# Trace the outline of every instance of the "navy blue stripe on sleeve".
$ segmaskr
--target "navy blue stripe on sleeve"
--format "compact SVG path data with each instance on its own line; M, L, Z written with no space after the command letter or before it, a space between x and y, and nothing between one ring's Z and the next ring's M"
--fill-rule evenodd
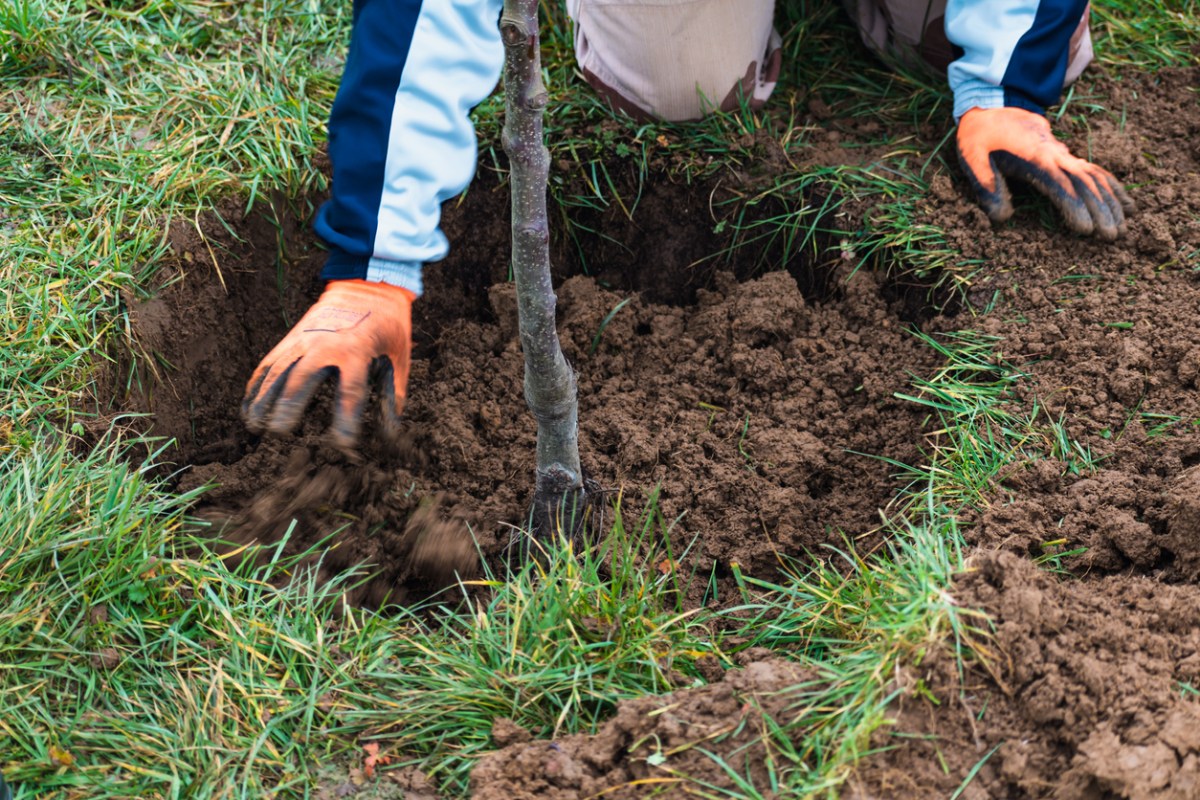
M1019 40L1001 81L1006 106L1022 108L1039 113L1044 113L1045 108L1056 103L1060 99L1070 53L1070 41L1088 5L1088 0L1040 0L1033 25Z
M355 0L353 26L348 57L329 121L329 154L332 165L334 190L331 199L320 208L315 224L316 232L331 248L323 279L365 278L375 242L395 96L408 58L423 0Z

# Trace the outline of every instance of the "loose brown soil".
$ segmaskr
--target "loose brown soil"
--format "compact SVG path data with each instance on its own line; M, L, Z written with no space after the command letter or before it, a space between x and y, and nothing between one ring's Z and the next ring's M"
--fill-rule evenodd
M1055 225L1042 199L1024 194L1015 220L995 230L967 196L959 172L938 167L920 221L940 225L965 256L988 260L970 290L973 309L940 314L921 289L899 285L827 240L819 252L771 254L781 271L699 262L729 243L715 228L707 187L685 187L651 176L632 222L619 211L578 213L588 229L575 244L558 230L560 333L579 375L582 454L590 471L637 519L656 490L665 532L693 580L690 603L719 603L730 594L730 563L771 578L781 555L804 558L856 536L861 551L875 547L878 515L900 489L886 460L920 463L927 411L893 396L940 364L909 332L972 329L1004 337L1001 354L1030 374L1021 389L1090 453L1020 464L995 485L988 504L964 522L974 568L956 584L955 598L995 617L994 661L959 675L949 656L934 654L897 680L934 692L903 693L876 744L893 748L865 760L848 786L849 797L948 797L995 747L962 797L1188 798L1200 792L1200 612L1200 155L1199 69L1115 80L1099 75L1079 91L1101 93L1120 114L1058 123L1076 153L1091 153L1129 185L1140 208L1123 239L1110 245L1070 236ZM416 306L417 347L401 441L368 441L358 459L333 451L322 442L327 416L315 413L294 438L261 440L244 431L237 414L243 384L254 366L315 296L320 256L296 211L224 215L235 236L215 219L170 223L174 262L153 298L129 299L133 346L145 355L122 371L119 409L149 412L153 434L172 437L180 489L215 483L196 508L227 539L277 541L296 519L288 547L296 553L330 537L320 565L330 576L366 562L374 575L348 598L357 603L404 602L479 569L479 557L498 563L532 491L534 427L523 402L513 289L505 281L508 238L506 191L485 174L445 215L454 253L428 271L427 295ZM646 761L648 743L710 739L706 747L752 760L757 709L786 715L786 688L806 678L779 661L762 661L708 686L626 703L598 735L538 743L501 728L502 755L481 761L472 784L479 797L583 797L634 781L682 774L727 783L699 748L683 750L665 773ZM868 159L836 121L836 108L815 119L813 162ZM1083 546L1085 554L1048 561L1057 575L1032 560ZM918 142L931 152L946 131L917 131ZM669 781L657 785L666 797L683 792Z
M1025 389L1091 453L1096 469L1079 474L1080 457L1022 465L995 487L990 505L966 522L974 570L959 580L955 596L965 605L984 608L996 621L993 670L972 669L961 683L947 660L936 661L906 677L934 687L943 707L910 696L897 704L897 729L927 735L863 764L852 797L947 797L994 747L963 798L1200 798L1200 513L1200 259L1200 109L1195 92L1200 70L1190 69L1106 83L1102 90L1111 106L1129 109L1127 124L1093 119L1090 134L1072 137L1073 148L1103 155L1103 161L1135 189L1139 209L1125 237L1113 247L1077 240L1020 221L986 237L967 226L949 226L963 252L997 265L975 290L1003 294L996 310L975 320L974 328L1004 337L1004 353L1032 376ZM975 215L967 203L938 195L931 213L942 222ZM1033 560L1081 546L1084 554L1045 563L1066 576L1035 567Z

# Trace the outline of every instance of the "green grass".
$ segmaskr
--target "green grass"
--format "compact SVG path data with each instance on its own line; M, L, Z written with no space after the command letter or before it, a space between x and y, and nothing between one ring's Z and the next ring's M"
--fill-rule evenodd
M671 557L663 547L653 503L644 523L629 531L619 513L599 552L575 552L568 544L550 548L544 558L508 576L491 576L482 583L493 591L488 596L444 610L431 620L420 610L402 613L400 630L363 665L346 700L359 706L340 715L342 724L388 742L401 753L417 755L431 775L451 788L464 789L473 757L491 748L492 720L506 717L542 738L594 729L614 711L618 700L676 689L678 680L696 681L695 660L720 655L708 629L709 613L683 607L675 570L661 571L656 566Z
M276 792L300 794L327 760L351 758L359 736L382 740L452 790L463 790L473 756L489 748L492 719L506 716L541 736L592 729L624 698L667 691L678 676L695 677L694 660L717 652L697 613L682 609L673 572L661 573L656 517L628 533L619 515L601 552L577 555L565 547L513 574L487 580L483 591L439 611L412 609L395 616L336 611L344 583L320 584L295 566L306 554L282 561L276 549L263 567L237 573L180 532L191 496L172 496L147 479L148 467L134 471L113 460L126 446L116 441L77 461L62 449L9 449L0 460L0 500L7 512L0 521L0 591L7 600L0 614L1 765L22 796L83 797L259 797Z
M594 729L620 698L667 690L704 655L723 659L750 645L774 647L816 668L822 680L806 689L793 715L771 726L774 786L742 784L731 796L832 793L887 718L890 674L946 641L963 658L986 658L986 623L948 600L947 587L964 564L957 517L994 495L1001 468L1030 458L1053 457L1082 472L1095 462L1041 410L1013 407L1008 393L1020 374L992 359L998 343L968 334L928 344L942 349L947 368L916 383L911 397L929 408L932 431L924 466L896 465L909 488L889 515L887 548L862 556L851 547L773 582L743 577L743 606L719 638L709 612L686 613L671 582L647 559L660 524L615 525L610 554L591 560L556 551L543 567L492 579L461 606L394 617L336 613L338 585L319 585L277 556L256 572L234 572L182 532L190 497L173 495L131 453L145 449L114 432L92 447L79 438L108 359L128 345L127 297L150 290L166 257L165 228L230 202L245 208L275 197L300 205L327 184L316 163L347 40L350 4L341 0L113 0L13 0L0 6L0 427L0 763L21 798L306 796L323 766L357 763L361 736L425 767L445 789L459 791L474 756L488 747L491 719L503 713L541 735ZM764 251L774 260L838 258L842 248L865 255L903 280L965 288L980 265L963 260L921 211L920 199L935 175L948 167L948 93L929 76L890 69L867 55L835 3L782 3L785 69L777 99L759 113L745 108L692 125L645 124L610 115L574 73L569 27L558 4L544 2L552 158L578 165L582 180L554 179L554 206L570 230L582 212L611 208L636 217L641 190L651 176L700 184L736 170L751 177L719 205L729 244L713 259ZM1123 2L1095 5L1098 60L1111 70L1189 64L1200 34L1194 2ZM876 141L855 137L842 167L813 163L807 155L821 125L806 122L807 102L819 98L838 117L877 120ZM502 170L496 98L478 108L483 169ZM755 173L763 138L775 142L795 168L778 175ZM1048 542L1047 567L1056 569L1072 551ZM912 138L921 125L941 131L934 142ZM859 218L838 217L855 202L870 210ZM1177 422L1153 417L1164 433Z
M1200 39L1200 8L1194 0L1153 0L1136 4L1115 0L1093 3L1092 33L1097 45L1097 62L1125 69L1132 68L1142 71L1153 71L1161 68L1195 65L1195 46Z
M885 552L860 558L849 544L830 559L791 563L785 580L775 582L742 577L746 605L735 611L746 615L736 635L751 645L785 652L814 668L821 678L800 695L786 720L779 720L769 739L776 759L782 765L780 785L792 795L803 797L835 791L856 761L870 752L870 735L889 724L888 707L898 691L889 687L897 668L917 665L927 650L941 646L947 636L965 642L979 637L975 612L958 608L948 593L953 576L964 569L961 540L951 516L945 515L930 523L898 518L889 522L890 538Z
M170 220L192 220L227 196L249 206L269 192L300 198L326 185L313 163L335 87L348 24L347 4L187 2L154 2L144 6L17 0L0 11L0 129L6 146L0 149L0 283L6 303L2 345L21 358L5 359L1 379L9 424L28 430L50 417L69 421L86 412L85 396L108 343L127 329L121 293L144 287L165 254L165 229Z
M900 398L925 406L938 413L939 436L932 444L929 460L953 474L950 483L961 488L960 502L977 508L997 492L994 478L1009 464L1046 458L1058 460L1066 473L1079 475L1094 471L1098 462L1088 447L1069 436L1062 418L1049 415L1036 398L1020 398L1015 391L1026 375L1007 362L994 350L1003 340L963 330L940 341L920 332L914 335L948 358L946 366L929 378L915 378L916 395L898 394ZM919 470L914 483L923 484L927 476Z

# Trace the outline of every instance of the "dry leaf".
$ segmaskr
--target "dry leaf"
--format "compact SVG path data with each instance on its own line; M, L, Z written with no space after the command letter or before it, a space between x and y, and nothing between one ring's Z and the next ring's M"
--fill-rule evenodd
M48 751L51 762L57 767L68 767L74 764L75 758L70 752L51 744Z
M384 766L392 761L392 757L385 755L379 755L380 744L376 742L370 742L362 746L366 754L364 761L363 768L366 778L370 779L374 778L375 766Z

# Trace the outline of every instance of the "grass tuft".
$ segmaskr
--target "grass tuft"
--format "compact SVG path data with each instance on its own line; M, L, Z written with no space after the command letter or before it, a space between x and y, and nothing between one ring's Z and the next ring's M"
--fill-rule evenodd
M578 552L564 542L509 576L490 576L479 585L490 591L465 598L461 606L402 611L388 638L355 670L355 687L345 698L352 708L339 715L342 726L381 740L414 759L448 791L462 792L475 757L492 748L490 730L495 719L507 718L542 738L596 729L622 699L666 692L696 678L695 660L717 654L701 611L683 609L672 559L659 543L652 508L642 526L629 531L619 511L601 552Z

